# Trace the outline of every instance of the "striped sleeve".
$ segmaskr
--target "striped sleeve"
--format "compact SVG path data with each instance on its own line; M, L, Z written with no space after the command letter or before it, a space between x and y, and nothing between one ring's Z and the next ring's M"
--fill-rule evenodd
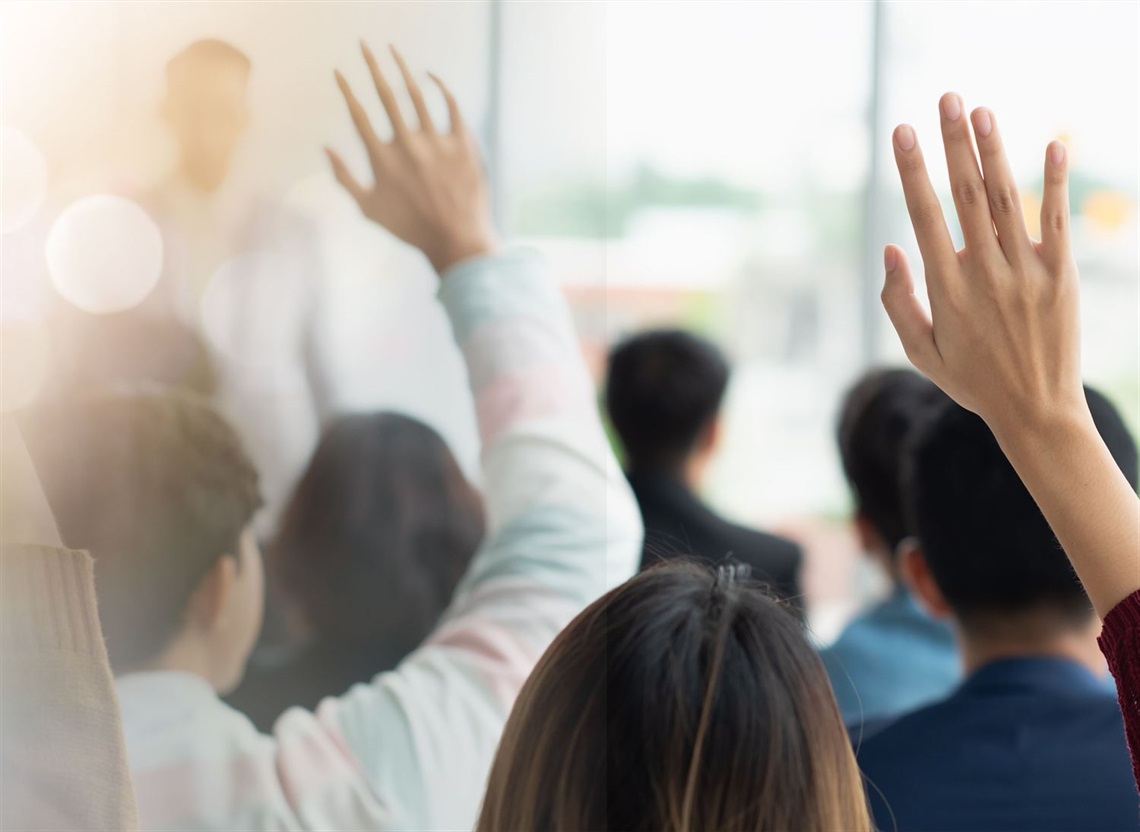
M472 828L495 749L509 710L530 670L557 633L586 605L633 573L640 553L642 528L637 506L604 437L591 384L564 299L535 254L509 253L465 262L444 276L440 297L466 361L480 429L489 533L436 633L396 669L323 704L317 715L328 735L343 738L345 759L351 759L384 807L388 829Z

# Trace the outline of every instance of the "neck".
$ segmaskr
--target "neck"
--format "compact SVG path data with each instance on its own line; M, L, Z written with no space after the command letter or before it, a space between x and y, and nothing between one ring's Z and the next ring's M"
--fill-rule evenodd
M1104 674L1106 669L1104 659L1096 643L1098 623L1095 619L1088 627L1060 629L1050 632L1034 632L1030 627L1019 632L1013 627L1004 632L971 633L958 626L957 632L964 669L968 674L991 662L1006 659L1034 657L1047 657L1067 659L1085 667L1098 676Z
M226 685L222 683L217 665L212 652L205 644L187 634L183 634L170 644L156 660L140 670L157 671L172 671L188 673L201 677L216 691L221 692Z
M180 167L180 171L183 178L196 189L207 194L211 194L217 191L223 183L227 174L227 166L221 166L197 162L183 157Z

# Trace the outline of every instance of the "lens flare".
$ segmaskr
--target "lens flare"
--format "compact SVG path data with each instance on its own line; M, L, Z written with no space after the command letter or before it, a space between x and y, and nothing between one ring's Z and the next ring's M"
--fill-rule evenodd
M44 201L47 185L47 166L44 157L32 142L23 132L11 127L4 127L0 132L0 157L2 161L2 171L0 175L0 232L8 233L16 230L33 218Z
M0 330L0 412L9 413L28 406L34 402L46 382L51 362L51 343L46 328L37 323L26 321L4 322Z
M79 200L67 208L55 222L47 239L47 262L52 282L59 294L76 307L94 314L106 314L126 310L139 304L156 285L161 273L163 261L163 243L159 229L142 208L130 200L118 196L98 195Z

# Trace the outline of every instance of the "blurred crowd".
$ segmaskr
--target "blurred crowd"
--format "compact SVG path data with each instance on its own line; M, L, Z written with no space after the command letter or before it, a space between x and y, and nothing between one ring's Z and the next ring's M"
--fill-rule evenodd
M636 332L610 351L600 403L563 296L540 256L499 240L478 148L445 81L420 78L393 49L399 84L362 48L374 89L366 94L335 76L370 169L352 170L339 149L326 151L334 176L368 221L422 254L439 277L438 302L464 359L481 448L478 476L470 478L435 428L400 411L342 413L333 403L315 331L321 303L319 241L305 221L234 188L231 158L247 121L248 58L225 41L199 40L169 60L162 113L179 145L175 174L153 192L132 195L161 234L161 265L135 302L103 306L63 291L50 323L61 357L48 389L4 418L2 827L15 829L296 830L340 829L619 830L1123 830L1140 826L1140 523L1137 446L1118 411L1080 378L1077 276L1069 240L1065 146L1047 147L1040 242L1029 238L994 115L949 92L939 103L943 142L965 247L953 247L913 129L902 124L891 141L922 257L931 311L917 301L911 265L897 246L885 251L883 303L915 368L874 368L853 381L835 418L835 441L852 498L851 529L888 589L822 648L808 628L799 542L729 520L702 496L702 482L718 448L732 363L713 343L680 328ZM429 96L441 96L448 118L433 120ZM387 124L369 117L377 98Z

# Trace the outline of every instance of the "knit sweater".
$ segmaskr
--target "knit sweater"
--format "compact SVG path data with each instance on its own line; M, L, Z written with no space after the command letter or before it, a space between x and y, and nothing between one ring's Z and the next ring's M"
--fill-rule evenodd
M260 734L243 715L223 704L200 678L180 673L140 673L119 679L129 757L143 829L246 830L472 829L489 767L511 705L530 670L557 633L589 602L633 574L639 557L642 531L637 507L606 442L597 413L594 394L563 298L536 256L512 252L465 262L445 275L439 294L466 360L483 447L482 463L489 531L440 626L425 644L394 669L324 702L313 713L295 707L281 716L270 735ZM375 360L405 360L396 354Z
M1120 708L1123 714L1127 739L1132 759L1133 771L1138 787L1140 787L1140 589L1123 600L1105 616L1099 643L1116 683Z
M85 553L46 547L8 544L0 557L0 830L132 830L137 828L134 799L128 774L118 707L96 608L91 558Z

